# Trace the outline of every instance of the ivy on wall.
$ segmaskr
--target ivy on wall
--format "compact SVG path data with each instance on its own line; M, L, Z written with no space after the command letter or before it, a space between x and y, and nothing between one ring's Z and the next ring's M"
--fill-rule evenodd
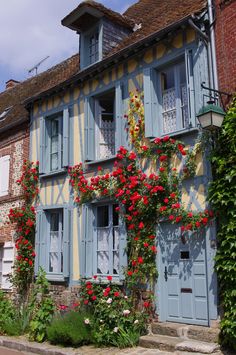
M216 269L218 276L221 294L221 304L223 311L223 317L221 321L221 337L222 343L236 350L236 96L224 119L222 130L220 132L218 140L212 156L212 162L214 170L214 180L211 184L209 191L209 198L213 207L219 216L218 248L216 258Z
M75 201L80 204L108 197L119 203L118 210L122 216L126 226L127 234L127 245L128 265L125 271L126 284L133 297L134 304L142 302L142 290L146 291L145 302L145 308L149 304L151 310L152 306L153 288L157 277L156 258L157 249L156 244L156 228L158 223L164 219L171 223L179 225L183 234L205 228L213 216L213 212L207 210L200 212L187 211L181 202L182 184L184 179L195 174L195 157L200 148L199 143L190 153L183 143L168 136L151 140L145 138L144 125L144 110L142 93L137 92L136 94L131 94L128 112L125 116L127 123L132 150L121 147L117 153L114 167L112 172L103 172L99 166L97 176L86 178L86 172L81 164L69 168L70 182L76 193ZM179 161L184 160L183 168L179 171L174 165L173 157L178 157ZM150 167L152 171L143 167ZM149 300L147 303L147 295L149 295Z

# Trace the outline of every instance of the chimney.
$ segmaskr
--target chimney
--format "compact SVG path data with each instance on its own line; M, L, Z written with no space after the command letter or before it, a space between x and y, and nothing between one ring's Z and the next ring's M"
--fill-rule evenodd
M18 84L20 83L20 82L13 79L11 79L7 81L6 84L6 90L7 90L14 87Z

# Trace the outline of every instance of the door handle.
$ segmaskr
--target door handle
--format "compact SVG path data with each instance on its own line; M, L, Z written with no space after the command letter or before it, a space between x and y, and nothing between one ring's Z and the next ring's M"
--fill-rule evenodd
M168 279L168 275L167 266L165 266L164 277L166 282Z

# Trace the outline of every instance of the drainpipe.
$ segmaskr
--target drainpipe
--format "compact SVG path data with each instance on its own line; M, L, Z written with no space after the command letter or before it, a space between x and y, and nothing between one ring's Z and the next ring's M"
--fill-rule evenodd
M212 80L211 87L215 89L216 90L218 90L218 75L217 70L216 55L215 36L214 26L213 9L213 4L212 0L208 0L208 12L209 16L210 32L210 40L208 49L210 66L212 66L212 71L211 69L212 74L210 76L210 80L212 77Z

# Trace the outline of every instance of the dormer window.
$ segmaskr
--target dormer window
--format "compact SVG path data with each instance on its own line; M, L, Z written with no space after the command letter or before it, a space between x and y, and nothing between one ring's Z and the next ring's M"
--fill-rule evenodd
M126 37L133 31L134 24L132 20L130 20L122 15L107 8L101 4L91 1L92 2L82 1L76 9L75 9L62 20L63 25L77 32L80 36L80 69L83 69L100 61L105 57Z

